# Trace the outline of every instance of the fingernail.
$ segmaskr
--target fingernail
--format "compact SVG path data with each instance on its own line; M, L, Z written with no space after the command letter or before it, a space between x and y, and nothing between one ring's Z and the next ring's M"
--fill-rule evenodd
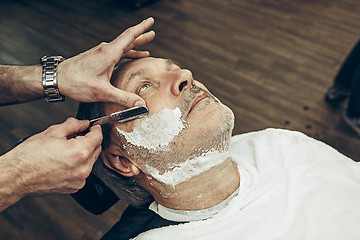
M147 105L142 101L136 101L134 105L135 106L142 106Z

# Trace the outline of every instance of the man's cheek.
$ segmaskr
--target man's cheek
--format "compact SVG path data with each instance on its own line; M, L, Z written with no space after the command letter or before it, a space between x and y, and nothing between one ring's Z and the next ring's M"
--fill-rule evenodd
M157 99L159 98L147 101L147 106L149 110L149 116L153 115L151 114L156 114L163 110L164 108L171 109L175 109L177 106L175 101L171 99L165 98Z

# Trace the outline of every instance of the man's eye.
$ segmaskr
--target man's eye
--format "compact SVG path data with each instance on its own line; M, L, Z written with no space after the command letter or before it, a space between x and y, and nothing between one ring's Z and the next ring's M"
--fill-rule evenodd
M150 89L150 85L149 84L145 84L141 86L139 90L139 94L140 93L148 89L149 87Z

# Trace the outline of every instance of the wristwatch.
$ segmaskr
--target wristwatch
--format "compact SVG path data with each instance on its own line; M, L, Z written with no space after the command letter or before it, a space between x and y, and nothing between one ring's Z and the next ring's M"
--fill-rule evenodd
M44 92L45 92L46 100L49 102L53 102L64 101L65 97L61 95L58 88L57 73L57 68L59 63L65 59L61 56L43 56L40 60L41 63L43 67L42 73L42 77Z

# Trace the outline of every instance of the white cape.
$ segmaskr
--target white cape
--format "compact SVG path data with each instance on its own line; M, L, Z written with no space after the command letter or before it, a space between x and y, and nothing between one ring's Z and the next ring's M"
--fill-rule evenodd
M226 240L230 239L249 240L258 240L262 239L271 240L306 240L310 239L317 240L353 240L360 239L360 164L348 158L326 144L308 137L301 133L292 131L273 129L266 130L233 136L230 152L233 159L239 166L240 174L240 190L238 195L220 212L209 219L155 229L146 232L139 235L135 240L182 239L207 239Z

